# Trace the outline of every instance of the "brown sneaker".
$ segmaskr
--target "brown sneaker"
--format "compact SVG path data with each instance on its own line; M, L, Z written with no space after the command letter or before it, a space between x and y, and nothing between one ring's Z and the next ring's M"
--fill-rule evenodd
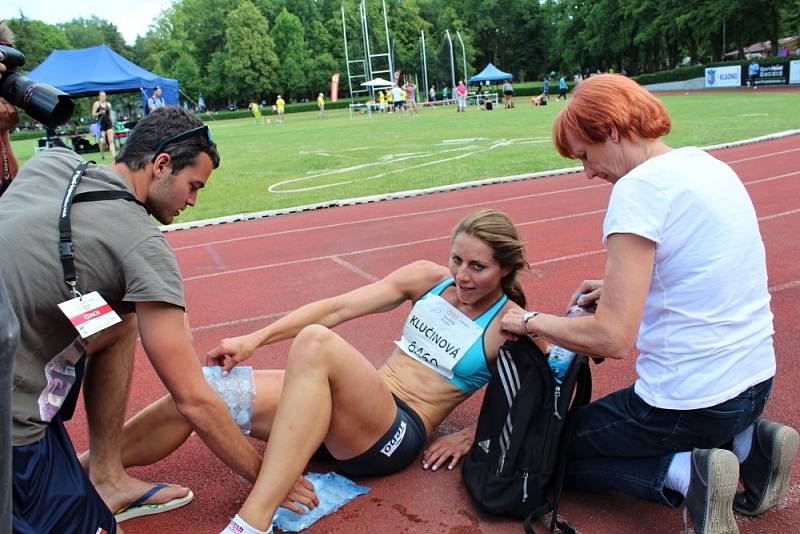
M738 484L739 472L738 460L732 452L724 449L694 449L691 458L691 478L685 501L686 509L691 517L696 534L738 534L738 529L733 513L732 505Z
M793 428L763 419L758 419L755 424L751 451L747 458L740 466L741 477L745 490L736 494L733 505L734 510L745 515L752 516L758 515L772 508L779 503L788 490L790 470L797 454L800 438L797 431Z

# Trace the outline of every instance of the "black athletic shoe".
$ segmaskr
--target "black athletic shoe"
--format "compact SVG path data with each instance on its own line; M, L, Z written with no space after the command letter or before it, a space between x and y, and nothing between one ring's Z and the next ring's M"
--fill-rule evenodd
M732 505L737 487L739 475L739 465L736 456L730 451L723 449L694 449L691 458L691 478L685 501L686 509L691 517L696 534L738 534L739 531L733 515Z
M788 490L790 470L798 451L800 440L797 431L793 428L763 419L759 419L755 423L751 450L747 458L740 466L741 477L745 490L736 494L733 506L737 512L750 516L758 515L777 505Z

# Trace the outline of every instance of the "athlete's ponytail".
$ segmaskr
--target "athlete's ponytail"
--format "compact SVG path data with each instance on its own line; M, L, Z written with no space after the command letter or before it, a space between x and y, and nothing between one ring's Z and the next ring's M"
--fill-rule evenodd
M525 257L525 246L516 228L506 214L494 209L487 208L466 216L454 229L452 235L453 240L458 234L463 233L479 238L490 246L493 250L495 259L502 268L509 268L510 272L500 281L504 292L511 300L523 308L526 308L526 298L521 285L517 279L517 274L522 271L531 269Z

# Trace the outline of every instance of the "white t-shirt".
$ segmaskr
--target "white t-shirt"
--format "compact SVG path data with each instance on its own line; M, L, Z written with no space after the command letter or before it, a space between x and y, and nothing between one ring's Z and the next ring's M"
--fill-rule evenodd
M767 281L765 251L753 205L741 181L731 168L698 148L688 146L648 160L620 179L613 188L604 224L604 243L614 232L640 235L656 244L655 264L637 342L640 354L636 362L638 377L634 390L648 404L665 409L695 409L713 406L736 396L742 391L775 375L775 360L772 342L773 327Z

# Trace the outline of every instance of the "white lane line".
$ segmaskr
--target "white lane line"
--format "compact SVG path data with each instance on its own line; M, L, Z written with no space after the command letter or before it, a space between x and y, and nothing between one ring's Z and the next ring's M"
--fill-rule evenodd
M330 259L336 263L340 265L371 282L375 282L380 279L371 274L364 271L353 264L342 259L337 256L331 256Z
M221 276L229 275L300 264L324 260L336 261L336 257L345 257L406 247L437 241L450 239L449 235L424 239L338 253L334 255L326 255L252 266L243 268L192 276L184 278L184 282L199 280ZM593 210L587 212L518 223L517 226L526 226L534 224L541 224L554 221L598 214L606 210ZM532 263L532 265L541 265L599 253L605 249L563 256ZM760 222L787 216L800 212L800 208L765 216L757 218Z
M795 281L789 282L768 287L771 294L772 293L794 288L800 287L800 279Z
M584 186L560 189L552 191L533 193L471 203L461 204L447 207L411 212L388 216L376 217L329 224L304 227L281 231L263 233L201 243L173 248L175 252L201 247L210 244L214 245L297 233L330 229L347 226L370 224L377 222L402 219L451 211L488 205L493 205L532 198L606 187L610 187L609 183L605 182Z
M599 188L610 187L609 183L604 182L590 185L559 189L551 191L512 196L507 197L428 210L424 210L387 216L368 218L329 224L310 226L274 232L267 232L245 236L211 241L173 248L175 252L213 245L230 243L254 239L258 239L303 232L308 232L356 225L369 224L377 222L402 219L488 205L495 205L528 199ZM745 186L759 184L800 174L800 171L788 173L744 182Z
M791 210L778 213L765 216L758 218L759 221L765 221L774 219L790 215L797 213L800 213L800 209Z
M745 186L756 184L773 181L779 179L791 176L800 174L800 171L792 172L780 175L759 179L749 181L744 183Z
M278 312L234 320L210 324L197 327L191 327L191 331L195 332L219 328L225 328L245 323L259 321L264 321L279 318L289 313L288 311L284 312Z
M729 165L744 162L776 156L798 151L800 151L800 148L793 148L786 150L753 156L736 160L725 162L729 164Z
M399 243L370 248L337 253L338 254L312 257L254 266L231 270L192 276L184 278L184 282L198 280L220 276L293 265L329 259L335 261L333 258L338 257L348 256L412 246L430 242L450 239L450 235L444 235L425 239ZM606 211L604 210L595 210L574 214L518 223L517 226L525 226L535 224L539 224L566 219L592 215Z
M196 332L221 328L227 328L241 324L278 319L290 313L290 311L275 312L270 314L249 317L190 328L192 332ZM786 290L800 287L800 280L789 282L772 286L768 289L770 293L775 293ZM605 250L599 250L582 254L572 255L570 258L590 255L605 252ZM531 265L540 265L546 263L551 263L559 259L546 260Z

